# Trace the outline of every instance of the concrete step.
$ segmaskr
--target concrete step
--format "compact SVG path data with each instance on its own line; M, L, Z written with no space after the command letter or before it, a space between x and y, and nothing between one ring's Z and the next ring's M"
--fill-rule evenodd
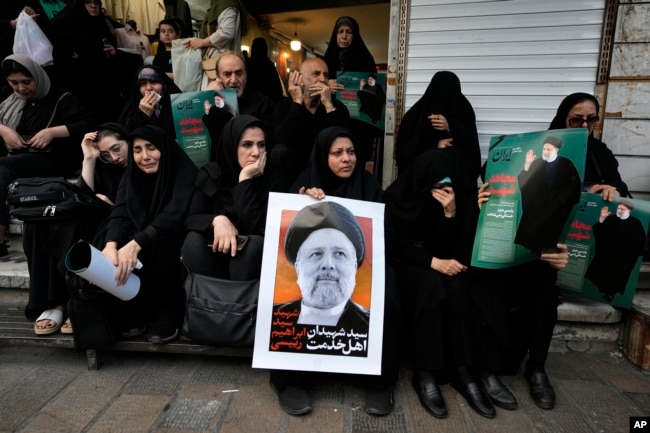
M612 342L624 346L623 336L625 325L625 315L623 311L605 303L581 298L569 295L563 295L562 301L558 307L558 323L554 331L554 340L552 350L561 352L566 350L579 351L588 351L597 349L601 345L605 347L611 347ZM22 224L12 224L13 228L9 241L9 255L0 259L0 303L26 305L28 298L29 274L27 270L26 258L22 249ZM635 308L641 314L650 316L650 290L640 289L634 299ZM650 280L650 263L644 263L642 270L643 281Z

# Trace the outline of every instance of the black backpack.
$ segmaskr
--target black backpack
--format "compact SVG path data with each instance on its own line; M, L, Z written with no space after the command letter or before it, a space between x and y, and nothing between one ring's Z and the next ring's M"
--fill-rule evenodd
M63 177L45 178L19 178L11 183L8 187L7 203L10 208L9 214L13 217L26 222L38 222L63 220L82 215L89 216L96 212L106 212L110 211L110 205L96 197L93 193L87 191L82 188L67 181Z

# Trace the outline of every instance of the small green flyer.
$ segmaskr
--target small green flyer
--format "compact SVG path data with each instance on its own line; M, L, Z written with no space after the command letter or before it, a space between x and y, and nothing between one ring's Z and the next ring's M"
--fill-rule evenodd
M583 193L578 208L570 222L566 240L569 256L569 262L566 268L558 272L557 285L568 294L608 303L621 308L630 309L636 289L650 218L650 202L619 197L612 202L604 201L600 194Z
M357 72L339 72L337 76L337 83L342 84L345 88L336 92L336 98L344 104L348 110L351 118L360 120L369 124L383 131L384 127L386 96L385 90L386 86L386 72L371 73Z
M208 91L190 92L171 95L172 111L176 133L177 141L198 168L208 163L210 159L210 154L211 142L208 130L202 119L206 113L205 105L205 101L215 101L215 90Z

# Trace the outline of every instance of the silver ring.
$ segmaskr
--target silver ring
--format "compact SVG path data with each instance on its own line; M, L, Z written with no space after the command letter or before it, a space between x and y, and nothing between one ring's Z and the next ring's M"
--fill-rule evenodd
M133 271L134 269L134 267L132 267L131 266L130 271Z

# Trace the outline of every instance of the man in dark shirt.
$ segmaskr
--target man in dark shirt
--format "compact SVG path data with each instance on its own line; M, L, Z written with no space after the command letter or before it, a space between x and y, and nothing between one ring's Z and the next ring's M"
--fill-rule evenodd
M321 58L311 58L304 61L300 70L291 72L287 87L290 97L281 100L275 107L274 122L274 141L278 144L277 151L283 153L282 158L291 158L293 170L293 179L306 167L316 138L319 132L330 126L339 126L348 128L350 126L349 113L344 104L333 98L328 85L329 72L326 64Z

